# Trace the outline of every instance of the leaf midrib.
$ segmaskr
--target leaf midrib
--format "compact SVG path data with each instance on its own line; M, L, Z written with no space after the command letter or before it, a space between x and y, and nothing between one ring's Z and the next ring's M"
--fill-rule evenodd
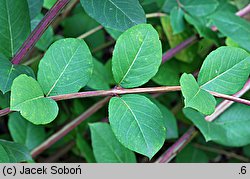
M20 104L16 104L16 105L12 107L15 108L18 106L26 103L29 102L39 99L44 98L44 96L37 96L39 97L32 98L19 103ZM46 98L45 97L45 99L46 99Z
M112 4L124 14L124 16L126 16L131 22L135 23L135 21L128 16L124 11L111 0L107 0Z
M120 98L125 105L127 107L134 118L138 127L139 127L139 129L143 137L143 139L147 147L147 149L149 149L148 142L147 144L146 138L140 125L139 126L139 122L136 116L130 107L126 102L126 101L121 98Z
M132 62L130 66L125 74L118 84L120 87L121 84L127 76L133 66L135 62L138 57L138 56L140 53L142 49L143 44L144 45L146 37L147 38L149 31L147 31L146 35L144 37L142 44L141 44L139 49L136 54L133 61Z
M80 48L80 44L72 55L70 59L66 65L65 66L61 73L57 79L54 83L49 91L46 95L47 96L49 96L52 91L55 87L64 73L71 62L79 48Z
M6 4L7 18L8 19L9 31L8 31L10 36L10 40L11 50L11 55L13 58L14 54L13 40L12 31L10 19L9 8L8 2L9 1L5 0Z
M198 86L198 91L196 93L189 101L187 105L191 103L194 98L195 100L195 98L199 93L201 90L200 86L199 88Z
M248 57L245 58L238 63L237 63L230 68L223 72L217 76L211 79L199 87L203 89L203 87L215 80L223 75L231 70L236 66L245 61Z

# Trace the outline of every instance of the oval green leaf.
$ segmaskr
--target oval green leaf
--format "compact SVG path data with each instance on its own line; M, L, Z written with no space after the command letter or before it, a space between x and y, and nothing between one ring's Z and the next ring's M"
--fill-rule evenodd
M147 98L143 96L139 95L132 94L130 95L125 95L121 97L114 97L110 100L109 107L109 118L110 124L115 135L120 142L126 147L134 151L147 156L151 158L157 153L162 146L164 142L166 135L166 130L164 126L163 117L161 112L158 107Z
M244 85L249 76L250 70L250 61L249 54L244 50L240 48L234 47L220 47L214 51L209 54L204 61L198 76L198 83L202 89L216 92L226 94L233 94L240 90Z
M26 119L32 123L37 125L42 124L46 124L52 122L56 117L58 113L58 108L57 103L53 100L49 98L45 98L42 90L40 86L36 80L26 75L19 75L13 82L13 84L11 88L11 92L10 109L13 111L20 111L21 115Z
M118 39L113 53L112 64L112 69L115 81L121 86L125 88L130 88L139 86L144 84L150 80L157 72L162 60L162 52L161 43L159 39L158 33L156 31L151 25L147 24L141 24L131 28L122 34Z
M146 23L146 17L143 9L140 4L138 0L128 0L124 1L118 0L81 0L81 3L85 10L88 14L90 16L93 18L105 27L120 31L122 31L122 32L135 25L143 23Z
M134 153L128 149L123 146L116 138L113 132L108 124L104 123L95 123L90 125L91 134L92 144L93 149L96 160L99 163L135 163L136 159Z
M56 42L52 44L45 54L41 61L39 65L38 76L38 80L46 96L50 96L77 92L83 87L87 84L92 74L93 66L93 62L91 53L88 47L84 41L79 39L67 38L69 39L63 39Z

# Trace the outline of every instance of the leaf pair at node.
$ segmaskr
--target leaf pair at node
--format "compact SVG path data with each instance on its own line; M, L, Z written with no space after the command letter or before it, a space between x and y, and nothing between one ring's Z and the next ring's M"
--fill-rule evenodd
M181 87L182 89L182 93L185 98L185 107L190 107L195 109L206 115L212 114L215 108L216 102L215 98L208 91L231 95L239 91L243 87L249 76L250 72L250 58L249 53L242 49L234 47L220 47L214 51L209 54L206 58L202 66L198 76L198 83L192 75L183 74L180 80Z
M55 101L45 97L77 92L87 84L92 74L93 63L91 54L85 42L81 40L69 38L57 41L47 51L39 64L38 77L38 81L26 75L21 75L15 79L11 88L11 100L10 109L14 111L20 111L22 116L34 124L45 124L49 123L55 119L58 113L58 107Z

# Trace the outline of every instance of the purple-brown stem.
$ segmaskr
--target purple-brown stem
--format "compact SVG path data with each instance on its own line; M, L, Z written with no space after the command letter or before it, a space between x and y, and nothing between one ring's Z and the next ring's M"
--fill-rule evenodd
M13 64L19 64L26 55L33 47L40 38L45 31L55 18L60 12L68 3L71 0L58 0L54 6L49 10L41 21L37 26L19 49L18 51L13 58L12 61Z
M250 4L248 4L248 5L236 13L236 15L242 17L248 14L249 12L250 14Z
M10 109L11 108L6 108L2 110L0 110L0 117L8 114L11 112Z
M181 43L179 44L175 47L169 50L164 54L163 55L162 59L162 63L164 63L169 60L173 57L178 53L184 49L191 45L199 40L197 36L195 35L193 36L192 36L187 39Z
M74 93L61 95L54 96L50 96L47 98L50 98L56 101L71 99L82 98L92 97L103 96L114 96L128 94L150 93L163 93L167 92L180 91L182 87L178 86L162 86L160 87L153 87L137 88L127 89L119 88L108 90L104 90L90 91ZM207 91L209 92L213 95L217 96L215 97L224 98L233 101L241 103L248 105L250 104L250 101L238 98L238 97L226 95L218 93ZM0 110L0 117L9 113L10 112L9 109L2 109L4 110Z
M157 163L166 163L170 161L186 146L198 133L194 126L191 126L185 134L181 137L169 148L168 149L162 156L160 156L156 162Z
M214 113L210 115L205 117L206 120L210 122L214 120L227 109L234 103L233 101L225 100L219 104L216 108L215 112ZM232 96L233 97L238 97L240 100L239 96L240 97L250 89L250 79L249 79L241 90Z

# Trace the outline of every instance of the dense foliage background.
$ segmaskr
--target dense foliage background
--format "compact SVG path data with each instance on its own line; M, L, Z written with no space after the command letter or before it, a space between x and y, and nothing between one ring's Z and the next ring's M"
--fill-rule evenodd
M0 162L125 162L130 163L139 162L250 162L250 109L249 105L250 95L249 89L250 57L250 4L249 0L123 0L35 0L0 0L0 110ZM239 103L222 102L225 98ZM236 93L236 98L231 96Z

